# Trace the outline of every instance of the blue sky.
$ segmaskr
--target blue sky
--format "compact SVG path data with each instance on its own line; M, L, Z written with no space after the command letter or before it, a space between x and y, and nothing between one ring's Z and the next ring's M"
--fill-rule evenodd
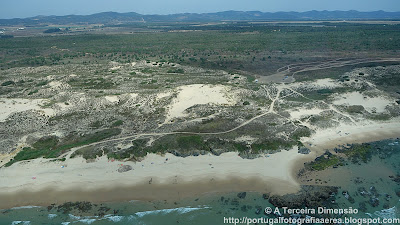
M379 10L390 11L400 11L400 0L139 0L41 0L0 0L0 18L32 17L38 15L67 15L71 14L84 15L107 11L124 12L136 12L144 14L167 14L187 12L197 13L233 10L247 11L256 10L265 12L288 11L333 10L348 10L371 11Z

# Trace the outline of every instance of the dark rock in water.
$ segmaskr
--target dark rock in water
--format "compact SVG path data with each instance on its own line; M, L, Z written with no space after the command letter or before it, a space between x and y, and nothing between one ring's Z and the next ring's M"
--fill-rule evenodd
M342 191L342 195L347 199L349 199L350 196L349 195L347 191Z
M355 202L355 199L353 197L349 196L348 201L352 204L356 203Z
M298 149L298 153L303 154L308 154L312 151L311 150L305 147L301 147Z
M379 206L379 199L375 197L371 197L369 202L372 207L376 207Z
M241 199L244 199L246 196L246 192L241 192L237 194L237 197Z
M231 201L231 205L234 205L238 206L239 204L238 198L237 200L236 198Z
M371 193L367 191L364 187L360 187L358 188L358 192L361 196L365 197L371 195Z
M51 204L51 205L47 207L48 212L49 211L52 210L55 206L55 204Z
M246 212L247 212L247 207L248 206L244 205L241 207L241 211Z
M118 167L118 172L121 173L126 172L132 170L132 166L128 165L125 165L121 166L119 169Z
M361 178L360 177L356 177L354 181L355 184L362 184L363 182Z
M392 198L392 196L388 194L385 194L385 200L388 201Z
M370 189L371 194L375 195L376 197L380 196L380 195L377 190L374 186L371 186Z
M400 197L400 190L397 190L396 193L397 196Z
M294 194L289 194L282 196L271 196L268 201L276 207L300 208L305 207L311 207L327 205L327 206L331 204L331 194L339 192L337 187L313 186L304 185L298 193Z
M396 100L396 103L400 104L400 100Z
M63 211L64 214L66 214L73 210L77 210L81 213L83 212L87 212L91 210L92 208L92 204L89 202L67 202L63 204L58 206L57 209L58 212Z
M255 206L256 209L255 214L259 215L259 213L260 215L262 211L262 207L260 206Z
M363 212L366 212L367 210L366 203L364 202L360 202L359 205L358 209Z
M110 210L112 209L110 208L105 206L101 206L98 210L100 212L104 214Z
M265 193L262 195L262 198L266 200L267 199L270 197L269 194Z
M398 175L394 176L390 176L391 179L395 182L400 184L400 176Z

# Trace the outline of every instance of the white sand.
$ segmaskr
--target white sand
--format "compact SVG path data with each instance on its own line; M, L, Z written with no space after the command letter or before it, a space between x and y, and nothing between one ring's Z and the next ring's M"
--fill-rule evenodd
M298 120L306 116L314 115L318 115L322 112L324 111L324 110L317 108L308 109L304 108L300 108L293 111L289 111L289 113L292 119Z
M192 85L182 86L177 89L178 94L169 107L169 111L166 120L168 123L172 118L184 117L185 115L184 111L189 108L195 105L200 104L212 104L227 105L231 105L235 104L235 99L233 95L229 95L230 87L226 87L221 85L214 86L202 84L194 84Z
M340 105L362 105L367 111L371 112L375 111L379 113L384 112L386 111L385 107L389 105L394 104L394 101L391 101L381 96L377 97L368 97L358 92L352 92L350 93L346 93L338 96L334 102L333 103L333 104Z
M371 122L369 121L364 124L341 124L335 128L323 129L318 129L315 134L310 137L302 138L303 141L311 145L312 149L320 152L326 149L337 147L338 145L350 143L359 143L376 141L384 139L392 138L396 138L400 137L400 120L392 120L394 121L380 122Z
M49 116L54 115L54 111L53 109L45 108L41 108L40 105L45 104L47 100L43 99L24 99L16 98L12 99L8 98L1 98L0 101L1 105L0 110L0 122L2 122L6 120L10 115L17 112L21 112L31 110L37 110L37 111Z
M285 183L284 187L275 187L275 193L280 194L297 191L299 187L292 174L294 162L307 156L296 153L296 148L289 151L284 151L264 157L253 159L243 159L233 152L223 154L219 156L210 155L192 156L184 158L167 154L163 156L150 154L141 162L127 162L111 161L104 157L98 158L94 163L88 163L82 158L69 159L64 162L51 162L47 159L36 159L29 162L18 162L9 167L0 168L0 195L26 190L33 191L39 191L48 188L55 188L59 191L79 189L90 190L100 188L112 188L121 185L141 185L152 179L153 184L174 184L214 180L223 180L233 177L240 179L255 178L271 187ZM122 165L132 165L133 170L122 173L116 171Z
M164 98L168 97L172 95L172 92L160 92L162 93L158 93L156 99L159 100L163 98Z
M233 141L238 142L244 142L250 144L254 143L257 139L258 141L258 138L256 138L246 135L238 137Z
M119 96L105 96L105 99L112 103L116 103L120 101L118 97Z
M336 81L332 79L328 78L324 79L319 79L315 81L315 85L322 88L327 88L331 89L339 87L343 86L342 85Z
M117 66L110 68L110 70L117 70L121 68L121 66Z
M315 89L332 89L336 88L341 87L344 85L332 79L328 78L325 79L320 79L313 81L301 82L297 82L288 84L287 85L282 87L288 87L298 89L296 88Z

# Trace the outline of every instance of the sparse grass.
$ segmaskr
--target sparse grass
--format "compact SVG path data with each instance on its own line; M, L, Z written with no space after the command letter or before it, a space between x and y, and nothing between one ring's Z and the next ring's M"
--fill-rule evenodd
M310 169L319 171L324 170L331 167L335 166L339 166L343 165L343 159L338 156L328 152L325 153L325 154L316 158L313 162L306 164L306 168L310 168Z
M372 156L372 150L371 145L367 144L354 144L348 149L343 148L340 152L344 153L353 163L357 163L361 161L362 162L366 163L371 160Z
M54 136L46 137L40 139L32 145L32 148L28 147L23 149L11 160L5 166L10 166L14 163L19 161L33 159L41 157L48 158L55 158L57 157L71 148L86 145L97 142L116 135L120 134L121 130L116 128L108 129L89 134L82 136L73 136L67 137L61 140Z
M172 68L168 70L167 73L178 73L183 74L184 72L184 70L180 68Z
M179 148L182 149L188 150L193 149L201 150L206 148L204 141L202 137L198 135L192 135L190 136L181 136L177 138L177 143Z
M124 124L124 121L120 120L118 120L114 122L111 126L112 127L116 127L120 126Z
M253 153L257 154L261 153L265 151L276 151L282 149L286 149L290 148L297 143L278 139L273 139L271 140L265 140L262 142L252 144L251 147Z
M352 106L348 106L346 109L346 110L348 113L357 114L362 114L364 110L364 107L361 105L350 105Z

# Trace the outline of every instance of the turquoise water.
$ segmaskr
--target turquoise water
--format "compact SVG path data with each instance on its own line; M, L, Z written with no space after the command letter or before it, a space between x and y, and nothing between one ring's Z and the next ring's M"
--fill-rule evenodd
M263 198L262 193L246 193L245 197L239 198L238 193L209 194L177 201L154 201L148 202L134 201L114 203L92 204L90 210L83 212L76 209L68 211L64 209L28 206L4 210L0 210L0 224L29 224L33 225L40 224L91 224L95 225L110 224L139 224L148 225L191 224L195 225L212 224L224 224L224 218L234 217L239 218L246 217L253 218L266 217L275 217L271 215L265 216L262 211L267 207L273 207L268 200ZM351 207L359 209L359 213L353 217L372 218L400 218L399 206L399 198L395 193L400 190L399 182L395 182L394 177L384 176L380 177L371 172L377 168L390 171L394 174L400 174L400 146L397 140L386 140L373 144L374 148L390 149L383 154L374 155L371 161L367 164L350 164L342 168L352 175L349 183L340 187L335 199L334 207L339 208L346 208ZM370 195L363 195L363 191L373 193L379 201L378 205L372 207ZM350 201L343 193L345 190L355 201Z
M167 202L163 201L155 202L145 202L135 201L119 203L110 203L99 205L86 213L80 213L76 210L66 213L53 209L49 211L46 207L16 208L8 210L4 210L0 217L0 224L91 224L95 225L108 224L144 224L148 225L155 224L224 224L224 217L244 217L242 216L256 217L256 207L260 207L273 206L263 199L261 194L257 193L247 193L244 199L238 198L236 192L223 195L210 195L192 199L186 199L180 202ZM107 207L112 208L103 216L95 215L99 207Z

